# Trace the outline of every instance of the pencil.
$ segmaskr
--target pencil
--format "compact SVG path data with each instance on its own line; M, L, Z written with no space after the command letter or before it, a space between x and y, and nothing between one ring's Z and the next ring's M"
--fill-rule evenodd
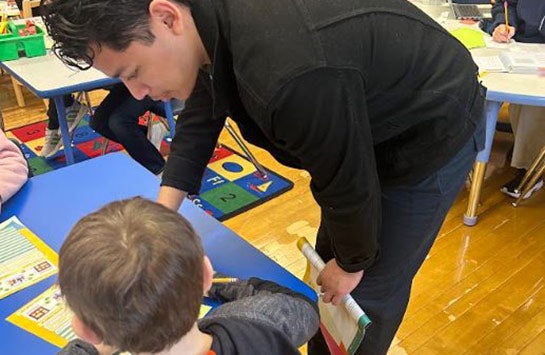
M508 13L508 4L507 0L504 0L504 9L505 23L507 34L509 34L509 30Z
M1 14L0 27L0 34L2 34L7 33L6 28L7 30L7 13L2 12Z
M237 282L238 280L238 278L222 277L220 278L214 278L212 279L212 283L228 283Z

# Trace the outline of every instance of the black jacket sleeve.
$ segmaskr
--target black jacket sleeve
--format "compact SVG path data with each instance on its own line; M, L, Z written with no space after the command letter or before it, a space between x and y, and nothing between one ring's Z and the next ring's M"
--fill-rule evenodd
M59 355L99 355L98 351L93 345L83 341L84 340L76 339L71 341L56 354Z
M173 187L191 194L198 194L202 177L207 164L211 157L226 118L213 118L213 101L210 90L210 81L206 73L200 72L195 89L186 103L186 107L178 118L176 125L176 132L171 145L171 149L164 171L161 185Z
M214 284L208 293L209 297L225 302L199 321L199 325L204 326L219 319L236 319L246 322L255 322L266 325L279 331L290 339L291 343L298 347L309 341L319 328L319 313L317 305L307 297L273 282L251 277L248 281L240 281L232 283Z
M288 296L301 299L313 307L318 314L318 305L306 296L300 293L278 284L272 281L252 277L246 281L239 280L239 281L227 283L219 283L213 284L208 292L208 297L223 302L221 303L229 302L243 298L255 296L260 293L267 294L272 294L276 293L280 294L284 294Z
M367 112L364 82L358 72L346 69L319 69L300 76L288 83L272 104L270 111L271 120L270 125L276 142L285 150L296 156L311 176L311 190L322 211L322 225L331 240L333 253L339 266L348 272L355 272L369 267L374 261L378 253L378 239L381 223L381 192L376 168L372 134Z

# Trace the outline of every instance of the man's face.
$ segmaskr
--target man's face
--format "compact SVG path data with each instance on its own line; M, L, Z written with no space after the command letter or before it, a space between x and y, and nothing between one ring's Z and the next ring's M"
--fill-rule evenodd
M173 31L171 24L164 22L151 20L149 25L156 39L151 44L138 41L133 41L125 51L117 51L103 45L100 49L95 48L94 67L109 76L120 78L135 98L140 100L147 96L153 99L166 101L175 98L186 100L193 90L200 66L204 64L199 46L200 40L195 37L194 32L186 30L182 31Z

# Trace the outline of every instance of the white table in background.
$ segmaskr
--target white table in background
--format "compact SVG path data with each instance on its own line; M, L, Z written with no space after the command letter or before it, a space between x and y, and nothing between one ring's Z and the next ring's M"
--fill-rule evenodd
M21 58L11 61L0 62L0 66L22 84L41 98L45 98L54 100L57 110L67 164L74 164L73 152L67 124L63 96L74 92L85 91L101 88L117 83L119 79L109 78L102 73L92 68L84 71L74 70L68 67L63 63L53 54L49 52L47 55L33 58Z
M464 224L471 226L477 224L477 210L486 167L489 160L498 115L502 102L508 102L514 104L538 106L545 106L545 78L537 75L529 74L487 73L481 77L482 84L488 89L485 113L486 117L486 136L485 149L478 153L474 167L472 181L467 209L464 215ZM448 4L438 5L427 5L420 1L413 1L414 4L420 8L448 30L464 27L479 29L477 24L469 26L462 23L454 18ZM497 53L498 48L479 48L471 51L474 56L479 56Z

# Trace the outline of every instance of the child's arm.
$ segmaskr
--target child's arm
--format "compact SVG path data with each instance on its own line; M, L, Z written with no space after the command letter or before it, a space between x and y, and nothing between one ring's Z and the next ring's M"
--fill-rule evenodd
M0 209L2 202L6 201L26 182L28 175L28 167L25 159L18 147L6 137L2 131L0 131L0 176L2 177L0 180Z
M231 318L235 317L253 320L264 323L279 330L290 338L293 344L299 347L310 339L316 332L319 326L319 315L317 305L306 296L272 282L256 278L252 278L247 281L241 281L229 283L214 284L208 293L208 297L226 302L217 308L208 316L200 321L205 322L209 319L218 318Z
M93 345L78 339L71 341L56 354L59 355L99 355L98 351Z
M95 345L91 344L84 341L80 339L76 339L71 341L56 354L59 355L109 355L116 354L119 352L114 348L103 344Z

